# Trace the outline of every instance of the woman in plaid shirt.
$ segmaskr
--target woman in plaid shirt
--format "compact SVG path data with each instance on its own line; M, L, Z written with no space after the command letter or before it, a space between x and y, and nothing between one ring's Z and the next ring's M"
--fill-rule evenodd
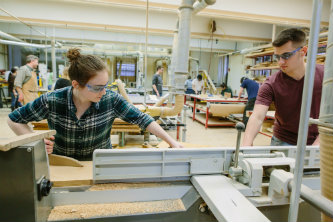
M106 89L108 82L108 74L107 69L104 63L99 57L92 55L82 55L78 49L70 49L67 54L71 64L69 68L69 75L72 82L72 86L60 89L43 95L33 101L9 114L8 124L13 131L18 135L26 134L32 132L27 123L33 121L39 121L47 118L49 128L57 131L56 135L49 140L45 139L46 148L48 153L53 153L68 156L82 160L92 158L92 154L95 149L103 149L112 148L111 144L110 135L113 122L115 118L120 118L128 122L139 125L143 129L145 129L166 141L171 147L176 148L183 146L173 139L148 115L143 113L129 103L117 93Z

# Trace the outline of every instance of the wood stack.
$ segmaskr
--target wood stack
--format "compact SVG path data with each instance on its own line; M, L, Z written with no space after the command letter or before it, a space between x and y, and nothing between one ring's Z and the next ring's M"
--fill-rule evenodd
M137 125L132 124L124 121L118 118L116 118L112 126L111 134L119 133L122 132L139 133L141 132L141 128Z
M121 132L140 133L141 131L140 127L137 125L132 124L124 121L118 118L116 118L112 126L111 134L115 134ZM36 122L32 122L33 128L35 130L49 130L47 120L41 120L43 121Z

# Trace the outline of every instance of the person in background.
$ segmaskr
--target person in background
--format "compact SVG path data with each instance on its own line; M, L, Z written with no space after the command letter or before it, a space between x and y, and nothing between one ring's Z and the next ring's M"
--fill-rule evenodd
M66 67L65 69L64 67L62 78L60 78L56 81L54 89L55 90L70 86L72 85L71 81L69 80L68 67Z
M162 76L164 70L163 67L159 66L157 68L157 72L154 74L152 82L153 94L153 95L157 95L158 97L162 96L163 83Z
M56 135L50 139L45 139L46 149L48 154L53 153L83 160L91 160L94 149L112 149L110 135L113 123L116 118L120 118L127 122L138 125L166 141L172 148L179 148L183 146L169 136L152 117L142 112L134 106L127 102L122 96L117 93L107 89L109 78L108 72L105 64L100 57L93 55L85 55L81 54L79 49L73 48L66 53L70 63L69 70L69 76L72 82L72 87L67 87L44 94L29 104L15 110L9 116L7 122L11 129L18 135L26 134L32 132L31 128L26 124L32 121L39 121L47 118L49 128L57 131Z
M238 97L238 99L239 101L244 90L245 89L246 89L248 96L248 100L245 107L243 115L243 122L246 127L249 118L248 117L246 112L248 111L252 111L254 107L255 103L259 88L259 84L255 81L247 78L248 77L242 77L240 81L241 84Z
M230 87L228 87L226 83L222 83L221 86L222 89L221 94L223 97L227 97L228 96L224 93L226 93L230 94L229 98L232 98L233 96L233 95L232 91Z
M48 83L48 90L52 90L53 82L53 72L50 71L50 69L47 69L48 81L47 79Z
M22 101L24 105L37 98L38 98L38 93L37 77L36 72L33 71L38 67L38 57L33 55L28 55L26 58L26 65L22 66L18 71L17 75L15 79L14 86L15 87L17 91L19 96L18 101L22 103Z
M13 110L15 109L22 106L23 105L19 102L18 101L18 94L15 88L14 87L14 83L17 73L18 68L17 67L13 67L10 72L8 76L8 95L12 96L11 97L11 111L15 111Z
M185 89L186 89L185 93L188 94L193 94L195 93L193 89L192 88L192 81L191 76L188 76L188 78L185 82Z
M291 28L282 31L273 42L274 56L281 70L267 78L267 79L260 88L252 115L251 115L244 135L243 146L251 146L255 137L258 133L271 103L274 102L275 108L275 120L273 130L273 136L271 142L272 146L296 145L297 143L301 109L302 97L306 65L305 61L305 57L307 53L306 39L306 35L302 30L295 28ZM314 86L313 91L310 115L314 120L319 118L323 79L324 73L324 66L317 64L315 68ZM307 141L307 145L319 145L318 126L315 124L309 126Z
M198 74L196 80L195 78L192 82L192 88L195 92L195 94L200 95L204 87L204 82L201 74Z

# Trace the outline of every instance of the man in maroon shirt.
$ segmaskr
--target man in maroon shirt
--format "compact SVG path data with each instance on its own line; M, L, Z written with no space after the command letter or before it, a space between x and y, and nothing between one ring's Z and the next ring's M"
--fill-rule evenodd
M297 141L304 81L306 64L304 60L307 51L306 40L306 36L304 32L295 28L291 28L281 32L273 43L275 57L278 61L279 66L281 70L268 78L260 88L258 94L253 112L248 122L245 133L242 146L251 146L255 137L256 137L264 120L270 104L274 102L276 109L275 116L275 120L271 145L296 145ZM319 115L324 67L316 64L314 85L310 117L318 119ZM307 145L319 145L318 130L316 124L309 127Z

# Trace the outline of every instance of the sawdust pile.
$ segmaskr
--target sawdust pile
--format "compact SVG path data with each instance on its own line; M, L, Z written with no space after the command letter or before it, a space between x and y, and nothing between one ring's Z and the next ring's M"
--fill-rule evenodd
M183 203L179 198L174 200L153 201L145 202L127 202L121 203L99 204L84 204L76 205L56 206L51 212L49 216L48 221L62 220L69 219L80 219L96 217L114 216L127 215L144 214L155 213L167 212L184 211L185 209Z
M122 190L128 189L147 188L154 187L167 186L172 184L164 183L110 183L108 184L97 184L92 186L87 190L90 191L94 191L113 190Z

